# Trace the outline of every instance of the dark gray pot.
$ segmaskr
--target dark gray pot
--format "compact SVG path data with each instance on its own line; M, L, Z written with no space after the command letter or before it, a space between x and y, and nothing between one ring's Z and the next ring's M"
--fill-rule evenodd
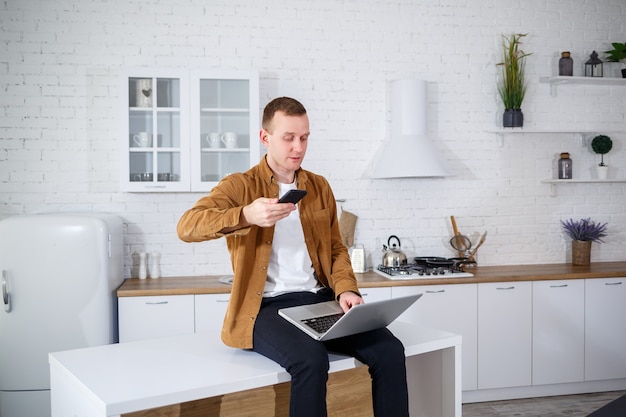
M505 109L503 116L503 127L522 127L524 119L521 109Z

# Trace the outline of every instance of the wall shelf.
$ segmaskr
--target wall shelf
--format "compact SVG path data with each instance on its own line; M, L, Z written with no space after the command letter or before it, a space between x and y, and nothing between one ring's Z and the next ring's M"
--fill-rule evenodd
M626 183L626 179L552 179L548 180L544 180L540 182L551 185L551 195L553 198L556 194L556 186L560 184L588 183Z
M550 84L551 92L551 96L556 96L556 87L560 85L565 85L569 84L573 85L606 86L626 86L626 78L606 77L592 77L570 76L552 76L548 77L540 77L540 82Z
M616 132L598 129L594 130L580 129L560 129L550 128L546 129L536 128L499 128L501 129L488 130L489 133L496 133L499 147L503 147L503 137L509 135L532 134L568 134L575 135L579 142L580 146L584 146L584 139L586 135L591 135L603 133L607 134Z

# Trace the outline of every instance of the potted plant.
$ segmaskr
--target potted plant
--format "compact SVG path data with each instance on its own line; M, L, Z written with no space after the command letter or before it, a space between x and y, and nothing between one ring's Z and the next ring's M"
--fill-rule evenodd
M612 43L613 49L604 52L607 53L606 60L610 62L626 62L626 42L622 43L614 42ZM626 78L626 68L621 68L622 78Z
M561 220L561 223L566 233L572 240L572 265L590 265L590 254L592 241L600 243L605 242L601 239L606 237L607 223L597 223L588 218L584 218L577 221L570 219L565 221Z
M507 36L503 35L502 52L502 62L497 64L501 69L498 85L498 92L502 100L505 109L503 117L503 127L519 127L523 126L523 114L521 110L521 106L527 89L527 81L525 77L525 58L532 54L523 52L520 48L522 38L528 34L511 34Z
M608 171L608 166L604 164L603 159L604 154L608 153L612 148L612 141L609 136L603 135L599 135L594 137L591 143L592 150L597 154L601 154L601 163L597 167L598 179L606 179Z

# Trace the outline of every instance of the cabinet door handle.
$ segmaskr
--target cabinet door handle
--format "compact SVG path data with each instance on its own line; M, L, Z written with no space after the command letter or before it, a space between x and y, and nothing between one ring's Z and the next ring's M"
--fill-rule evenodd
M3 299L4 311L8 313L11 312L11 295L8 288L8 277L7 270L2 270L2 295Z
M511 290L515 289L514 285L509 287L497 287L496 290Z
M615 282L605 283L605 285L622 285L622 284L621 280L620 282Z
M445 290L443 289L435 291L434 290L430 290L424 291L428 294L434 294L441 293L445 293Z
M561 288L568 287L568 284L563 284L559 285L551 285L550 288Z
M147 302L144 304L149 305L159 305L168 304L168 301L157 301L155 302Z
M224 300L225 299L219 299L217 300L216 301L216 302L221 303L228 303L229 301L228 299Z

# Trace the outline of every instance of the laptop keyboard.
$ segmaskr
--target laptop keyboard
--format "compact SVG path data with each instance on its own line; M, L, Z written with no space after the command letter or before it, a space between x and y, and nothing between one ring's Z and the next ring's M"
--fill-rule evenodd
M306 325L314 330L319 333L324 333L338 321L345 313L337 313L337 314L302 320L302 323Z

